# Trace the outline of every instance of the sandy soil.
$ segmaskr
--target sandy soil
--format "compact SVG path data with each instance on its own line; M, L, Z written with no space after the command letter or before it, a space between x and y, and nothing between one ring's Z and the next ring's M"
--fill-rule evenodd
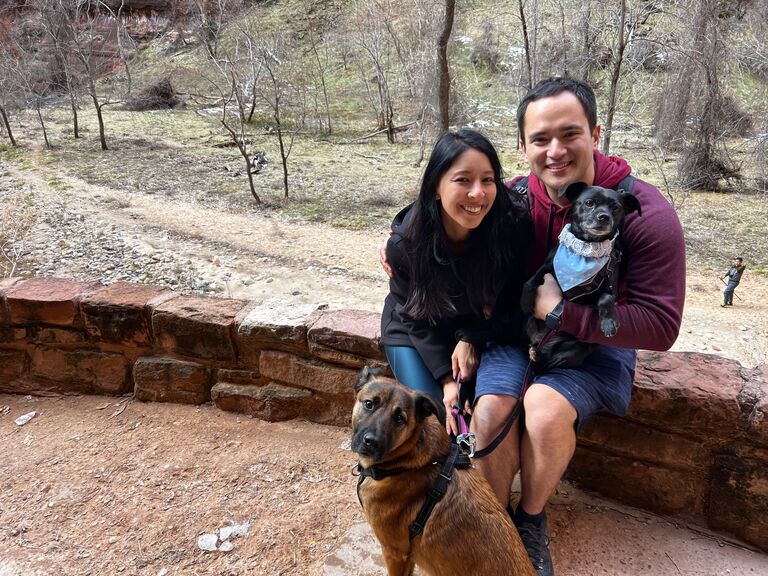
M220 411L211 406L195 407L89 396L44 398L0 395L0 439L4 453L0 466L0 576L173 575L196 576L210 575L383 576L378 551L357 504L351 467L355 460L348 448L348 430L296 421L272 424ZM681 520L663 518L591 496L563 483L549 506L552 548L559 576L613 575L755 575L768 573L768 555L753 552L724 537ZM230 526L238 526L244 534L228 538L232 551L202 551L198 539ZM13 423L16 418L33 411L38 414L23 427Z

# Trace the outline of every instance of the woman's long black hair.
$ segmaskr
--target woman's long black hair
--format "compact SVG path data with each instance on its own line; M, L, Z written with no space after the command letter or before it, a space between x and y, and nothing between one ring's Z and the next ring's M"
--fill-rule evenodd
M496 300L505 280L516 273L523 274L527 247L531 232L527 208L511 200L510 193L504 185L501 164L495 148L487 138L474 130L464 129L456 132L446 132L440 136L434 147L424 173L418 198L413 207L414 212L412 224L403 234L410 256L410 290L404 311L413 318L426 319L433 323L444 317L455 316L456 309L442 279L452 260L442 222L440 205L436 195L440 180L461 154L469 149L474 149L484 154L489 160L493 171L497 192L494 203L478 227L471 232L463 259L466 263L466 291L470 306L480 318L496 306Z

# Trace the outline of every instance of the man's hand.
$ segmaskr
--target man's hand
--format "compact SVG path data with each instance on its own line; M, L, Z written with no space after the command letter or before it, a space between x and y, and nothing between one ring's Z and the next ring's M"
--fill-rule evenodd
M543 283L537 288L534 307L534 317L540 320L545 320L546 316L552 311L563 298L563 294L558 284L553 275L549 274L545 274Z
M474 347L470 342L460 341L457 344L451 357L452 363L452 371L454 380L458 380L458 375L461 374L462 379L471 379L474 375L479 362L478 356Z
M394 273L392 268L388 262L387 257L386 250L388 239L387 237L383 242L379 250L380 263L386 274L391 278L393 277Z

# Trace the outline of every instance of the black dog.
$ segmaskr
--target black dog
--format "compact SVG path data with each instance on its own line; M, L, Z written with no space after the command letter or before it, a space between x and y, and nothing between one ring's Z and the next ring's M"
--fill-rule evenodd
M528 317L526 329L531 343L531 356L536 372L558 367L578 367L596 346L578 341L573 335L557 331L552 333L552 326L533 317L534 304L537 287L542 284L546 273L554 274L566 300L597 306L601 322L601 330L606 337L614 337L619 327L614 308L618 294L618 265L621 255L615 241L625 216L636 211L640 214L640 203L633 194L577 182L561 190L559 194L566 197L572 204L571 223L565 227L560 236L560 246L550 252L545 263L524 286L521 301L522 312Z

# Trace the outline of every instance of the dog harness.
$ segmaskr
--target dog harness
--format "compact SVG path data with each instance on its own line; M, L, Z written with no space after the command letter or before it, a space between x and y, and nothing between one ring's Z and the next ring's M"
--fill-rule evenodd
M585 242L575 237L571 231L571 224L566 224L559 236L559 245L554 257L553 264L555 275L565 298L570 301L594 292L604 286L608 281L608 289L614 294L618 293L617 270L621 255L617 245L618 231L613 238L598 242Z
M437 460L432 464L443 464L442 468L425 501L416 519L409 527L409 538L412 540L423 533L424 528L437 503L444 497L453 474L454 469L466 469L471 467L471 462L468 456L462 452L456 444L452 444L450 454L443 460ZM378 480L412 471L421 470L417 468L408 468L402 467L387 469L375 465L364 469L359 463L353 468L353 474L358 473L357 494L360 505L364 508L360 494L360 488L363 481L367 478Z

